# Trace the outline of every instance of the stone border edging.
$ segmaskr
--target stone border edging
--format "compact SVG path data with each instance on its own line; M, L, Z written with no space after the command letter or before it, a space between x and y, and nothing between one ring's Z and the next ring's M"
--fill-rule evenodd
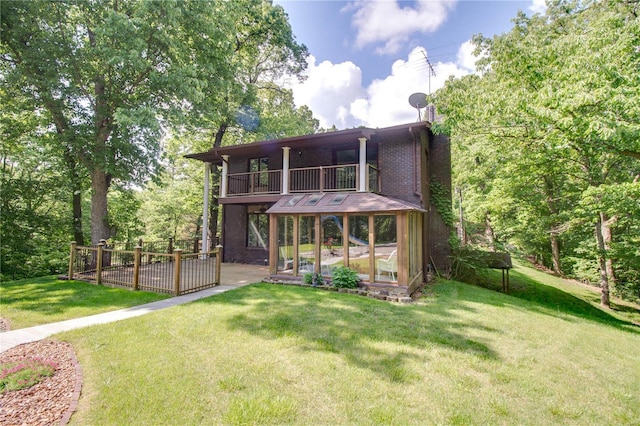
M356 289L338 288L333 286L327 285L314 286L310 284L307 284L296 281L268 280L263 281L272 284L280 285L299 286L297 287L313 288L328 291L332 291L342 293L352 294L375 299L392 302L405 304L412 303L413 299L407 295L393 294L388 291L374 291L362 289L360 288Z
M60 425L67 425L73 415L77 409L81 392L83 381L83 371L81 366L79 363L75 354L75 350L73 350L71 356L72 362L74 366L75 370L75 383L74 388L71 399L70 405L64 415L60 421Z

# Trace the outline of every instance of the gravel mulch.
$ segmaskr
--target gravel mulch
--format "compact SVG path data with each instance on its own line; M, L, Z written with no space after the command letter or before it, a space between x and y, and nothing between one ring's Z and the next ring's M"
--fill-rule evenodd
M16 391L11 391L0 394L0 425L4 426L15 425L43 425L66 424L77 406L82 380L82 372L77 360L72 346L68 343L48 339L20 345L0 353L0 364L18 361L28 358L36 358L52 361L57 365L54 375L50 377L46 377L39 383L29 388Z

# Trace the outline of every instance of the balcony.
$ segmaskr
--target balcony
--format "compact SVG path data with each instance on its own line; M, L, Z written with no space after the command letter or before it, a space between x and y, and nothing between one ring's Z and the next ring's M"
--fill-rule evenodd
M307 193L318 192L357 191L360 180L359 164L348 164L346 165L310 167L290 169L288 173L289 193ZM244 196L274 194L283 194L284 183L283 170L271 170L267 171L249 172L228 174L226 196ZM379 172L375 166L367 164L364 191L369 192L379 192Z

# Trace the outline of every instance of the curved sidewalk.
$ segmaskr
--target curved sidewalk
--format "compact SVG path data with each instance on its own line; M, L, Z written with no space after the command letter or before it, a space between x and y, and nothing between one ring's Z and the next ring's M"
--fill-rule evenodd
M40 340L57 333L88 326L107 323L142 315L162 309L190 302L215 295L239 287L260 281L269 274L266 267L242 264L223 264L221 270L221 279L222 285L192 293L146 304L104 313L21 329L14 330L0 333L0 353L21 344Z

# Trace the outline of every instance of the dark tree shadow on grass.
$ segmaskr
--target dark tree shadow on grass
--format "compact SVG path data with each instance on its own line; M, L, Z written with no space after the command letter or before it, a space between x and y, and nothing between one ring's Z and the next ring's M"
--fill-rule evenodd
M497 305L515 304L515 299L526 302L517 304L530 310L570 321L578 318L596 322L634 333L640 333L640 328L630 322L621 320L604 310L594 305L599 305L599 293L585 291L584 296L579 297L551 285L543 284L516 270L510 270L510 294L506 297L496 299L492 298ZM488 274L490 281L481 287L501 292L502 285L501 276L496 272L492 271Z
M419 361L427 365L432 352L427 349L443 348L486 359L499 360L499 356L483 340L470 338L468 330L476 328L491 332L495 330L462 319L453 312L449 303L434 305L427 310L422 306L399 305L358 296L305 288L261 284L222 294L196 303L218 303L251 306L228 320L228 328L240 330L268 339L276 339L290 336L302 340L298 349L309 353L326 352L340 354L350 364L373 371L393 382L405 383L420 379L413 370L407 367L407 361L422 357ZM416 349L425 349L422 355L416 355ZM384 349L386 344L399 349Z
M97 312L144 304L165 298L170 296L146 292L134 292L130 290L97 285L79 281L58 280L53 277L43 277L2 283L2 305L25 311L33 312L45 316L62 314L72 308L95 308Z

